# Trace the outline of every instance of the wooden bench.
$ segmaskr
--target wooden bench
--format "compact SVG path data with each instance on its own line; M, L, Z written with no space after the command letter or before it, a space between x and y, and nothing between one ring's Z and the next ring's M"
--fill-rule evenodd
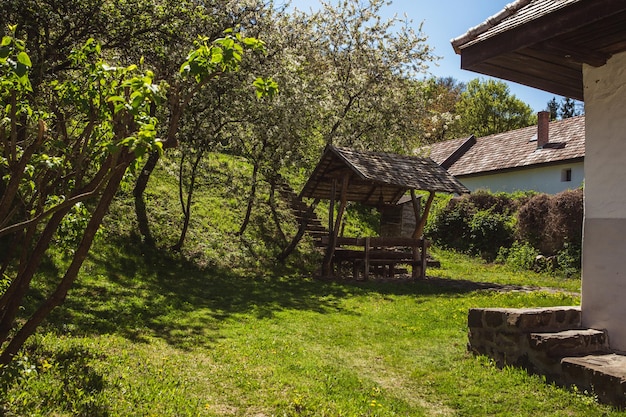
M410 265L412 269L412 275L414 279L425 278L426 264L426 249L427 245L425 239L418 239L399 237L368 237L354 238L338 237L332 261L335 267L340 268L345 264L351 265L354 279L359 279L360 272L364 280L368 279L370 273L374 273L391 278L398 272L397 265ZM322 242L327 246L329 241L328 237L323 237Z

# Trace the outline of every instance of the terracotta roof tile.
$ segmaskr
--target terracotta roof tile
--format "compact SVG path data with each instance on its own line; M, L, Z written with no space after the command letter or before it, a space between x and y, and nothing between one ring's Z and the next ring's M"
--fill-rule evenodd
M501 11L480 24L470 29L464 34L456 38L451 40L453 47L457 51L478 42L527 23L565 7L582 0L518 0L509 4Z
M548 146L538 149L536 140L537 126L533 126L488 136L476 139L476 143L447 169L454 176L461 176L554 163L570 160L583 158L585 154L585 116L579 116L549 123L549 144L562 144L561 148ZM435 162L441 163L467 139L461 138L433 144L425 150Z

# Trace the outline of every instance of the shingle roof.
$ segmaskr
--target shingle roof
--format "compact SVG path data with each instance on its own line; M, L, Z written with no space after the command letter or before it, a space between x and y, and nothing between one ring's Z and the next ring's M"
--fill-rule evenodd
M350 179L347 194L348 201L358 201L369 205L388 204L395 204L407 190L411 189L455 193L469 193L468 189L430 158L399 155L394 154L373 152L328 146L318 164L300 194L301 197L331 199L334 179L340 180L347 175ZM338 186L335 190L335 198L339 197L340 191Z
M447 171L456 177L514 169L581 159L585 156L585 116L579 116L549 123L549 145L538 149L536 139L537 127L533 126L479 138L476 138L476 143L467 150ZM459 147L468 138L461 138L433 144L426 151L435 162L441 163ZM563 144L560 148L553 144Z

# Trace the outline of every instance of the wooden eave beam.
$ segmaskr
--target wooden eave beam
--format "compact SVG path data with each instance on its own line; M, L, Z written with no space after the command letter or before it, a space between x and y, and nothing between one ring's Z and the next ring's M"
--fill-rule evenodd
M561 82L550 79L537 77L530 74L497 66L487 63L483 63L473 69L475 72L499 78L518 83L567 97L583 101L582 69L579 80L574 80L567 82Z
M475 66L501 55L526 48L574 32L582 27L589 26L615 14L622 12L626 9L626 3L622 0L588 0L578 2L554 12L480 41L461 49L462 62L461 68L473 71Z
M400 188L394 195L392 201L390 202L396 202L406 193L407 189L403 188Z
M579 45L567 45L562 42L552 41L548 41L538 45L537 48L553 53L560 56L565 60L578 63L584 63L596 67L604 66L611 55L598 51L594 51Z

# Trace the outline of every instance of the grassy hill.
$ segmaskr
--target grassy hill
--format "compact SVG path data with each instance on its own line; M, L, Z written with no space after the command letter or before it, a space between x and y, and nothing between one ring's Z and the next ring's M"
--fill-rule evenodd
M259 204L249 230L241 237L236 234L243 215L248 167L235 159L216 155L207 162L195 203L190 234L181 254L168 249L177 239L181 220L177 210L176 167L164 160L149 187L148 204L157 248L146 247L134 233L131 190L124 188L76 284L62 308L57 309L0 382L0 414L39 416L460 416L503 415L604 416L625 414L597 404L593 395L558 388L515 368L497 369L487 358L477 358L466 353L467 312L470 307L528 307L578 304L579 281L558 279L531 273L515 273L450 252L434 251L443 267L428 274L446 279L417 282L330 282L311 279L311 271L318 265L310 246L303 245L284 267L273 260L279 238L266 203L267 189L260 190ZM556 291L504 292L479 290L445 283L458 279L556 287ZM50 258L43 273L52 278L64 255L60 252ZM288 234L294 230L285 207L278 207ZM31 295L34 300L46 292L45 280ZM354 227L369 227L353 219Z

